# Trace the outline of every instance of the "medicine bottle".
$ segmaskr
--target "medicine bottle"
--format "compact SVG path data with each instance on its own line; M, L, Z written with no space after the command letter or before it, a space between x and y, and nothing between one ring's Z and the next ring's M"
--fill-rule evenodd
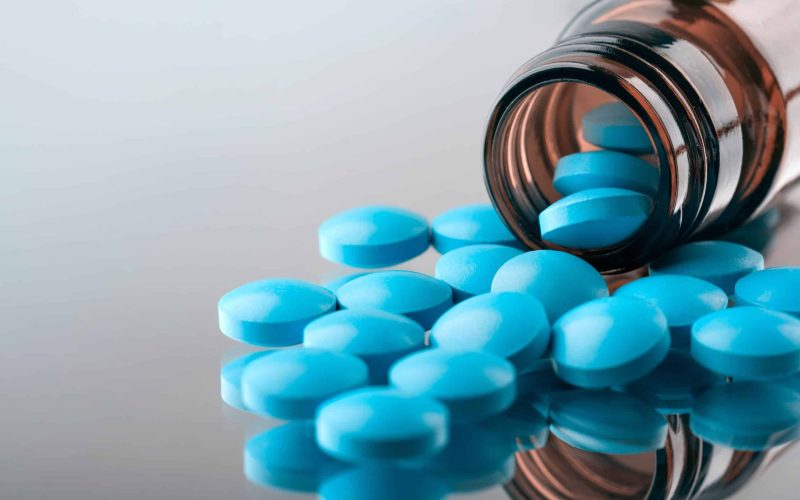
M565 249L542 240L538 220L539 213L560 197L552 185L555 163L564 155L595 148L581 137L581 119L586 112L609 101L622 101L643 125L654 147L650 160L659 171L659 188L651 215L638 232L626 240L606 248L568 249L606 272L620 272L637 268L671 247L691 239L712 238L759 215L800 178L800 0L602 0L589 5L571 21L554 46L524 64L509 80L493 108L487 124L484 161L487 189L496 208L511 230L529 247Z

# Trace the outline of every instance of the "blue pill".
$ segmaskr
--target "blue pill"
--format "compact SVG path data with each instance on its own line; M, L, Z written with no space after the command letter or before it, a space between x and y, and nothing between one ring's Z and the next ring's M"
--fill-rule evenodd
M440 452L447 444L449 433L449 413L445 406L430 398L405 394L393 389L379 388L366 388L347 393L328 401L319 408L316 421L317 442L322 449L335 458L356 463L378 460L408 460L424 458Z
M800 369L800 320L787 314L758 307L742 306L727 309L709 314L698 320L692 327L691 353L699 363L712 371L739 379L757 380L791 375Z
M754 250L739 244L723 241L703 241L685 244L672 250L652 262L649 267L649 275L670 274L688 275L703 279L716 285L729 295L734 293L735 283L744 276L764 268L764 260L762 255Z
M514 443L507 434L483 425L473 424L455 424L451 426L449 443L443 451L430 458L408 464L416 470L425 471L441 479L453 492L469 492L479 490L506 483L512 478L515 470Z
M550 430L552 435L572 446L589 452L613 454L636 454L659 449L665 446L668 428L666 419L652 408L633 396L609 390L575 390L557 394L553 399L550 414L551 421Z
M629 108L621 102L614 102L599 106L587 112L582 119L582 126L583 136L586 141L601 148L624 151L639 154L651 153L654 148L645 128Z
M716 385L698 396L693 405L689 421L692 433L705 441L739 450L759 451L764 450L797 440L800 436L800 393L778 384L764 382L742 381L726 384Z
M365 275L370 274L367 272L361 272L357 273L353 273L342 276L325 282L322 286L327 289L334 293L336 293L340 287L349 282L355 279Z
M425 329L429 329L442 313L452 306L452 291L449 285L445 282L420 273L399 270L376 272L355 279L339 288L337 295L341 307L350 309L371 308L404 315L417 322Z
M355 356L318 349L303 349L277 351L248 364L242 376L242 398L245 405L249 410L287 420L313 418L318 406L324 401L340 393L366 385L368 381L368 369L366 364Z
M435 277L448 283L452 288L455 302L460 302L472 296L490 292L492 281L498 269L510 259L522 254L521 250L506 246L485 244L462 247L446 253L439 258L435 270Z
M510 407L516 398L515 369L508 361L488 353L468 351L455 351L440 349L430 349L409 356L397 362L391 369L389 376L391 385L404 393L429 397L437 400L447 406L452 421L464 422L481 420L501 413Z
M270 351L259 351L239 357L227 363L221 370L221 397L224 402L233 407L244 411L248 411L242 400L242 375L246 367L252 362L270 353Z
M261 486L301 492L315 492L325 480L342 471L347 465L332 458L320 450L316 443L313 421L299 421L288 423L271 429L248 440L244 450L244 472L249 481Z
M478 295L458 304L447 312L436 322L431 330L431 345L449 350L470 351L481 351L506 359L520 371L534 364L544 353L550 340L550 327L544 308L536 298L526 294L509 292Z
M649 373L665 358L670 345L670 337L665 316L656 306L640 299L625 297L610 297L596 300L580 305L563 316L554 324L553 332L552 356L558 376L570 384L585 388L598 388L627 383Z
M529 252L511 259L498 270L492 282L492 292L514 291L530 294L536 298L543 304L550 322L554 322L567 311L580 304L594 299L608 296L608 288L601 274L589 264L578 257L564 252L552 250L539 250Z
M560 158L556 165L553 183L555 189L564 196L595 188L620 188L638 192L653 198L658 194L659 180L659 170L638 157L615 151L591 151L572 154Z
M443 500L449 495L449 489L444 481L434 474L429 474L419 470L413 470L395 465L382 463L353 467L324 482L319 491L319 499L326 500Z
M522 245L504 224L491 204L472 204L452 209L439 215L432 220L432 244L437 251L443 254L461 247L479 244L496 244L520 247Z
M370 309L345 309L319 318L306 327L304 335L304 346L347 353L359 357L369 366L371 384L386 384L388 371L390 367L395 361L424 347L425 332L419 324L405 317L383 311Z
M299 280L289 279L270 279L245 284L224 295L218 302L219 328L226 336L242 342L262 346L285 346L299 344L302 340L303 330L308 322L336 309L336 298L334 294L321 286Z
M663 274L644 278L632 281L617 289L614 296L621 297L632 297L644 300L658 307L666 317L672 338L672 348L688 348L691 341L691 328L693 323L701 317L709 313L724 309L728 304L728 296L722 289L708 282L692 276Z
M319 249L322 257L333 262L359 268L374 268L391 266L410 260L426 251L430 243L430 231L428 223L423 217L407 210L388 206L366 206L348 210L333 216L322 223L318 230Z
M540 232L543 240L565 247L577 249L586 249L601 248L618 244L627 240L636 234L646 222L653 208L653 202L651 198L638 192L616 188L594 188L568 195L545 208L539 215Z
M723 383L724 379L700 366L689 354L681 350L672 349L659 366L641 378L624 385L622 389L627 393L637 397L663 414L684 414L690 411L693 401L696 396L716 383Z
M766 269L752 273L738 280L735 285L735 295L734 300L737 305L748 305L764 307L789 314L800 318L800 267L783 267Z

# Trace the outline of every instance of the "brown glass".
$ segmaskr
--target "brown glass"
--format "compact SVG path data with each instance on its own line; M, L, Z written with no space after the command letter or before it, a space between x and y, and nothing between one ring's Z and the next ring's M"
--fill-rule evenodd
M570 446L551 434L545 447L541 449L518 453L516 457L517 470L514 478L504 486L506 491L514 500L544 499L551 500L574 499L712 499L727 498L740 489L789 448L789 444L759 452L738 450L710 444L699 439L690 432L687 415L669 417L669 430L666 446L660 450L631 455L615 455L586 452Z
M553 169L560 156L594 148L581 139L580 118L591 108L615 98L625 103L638 117L654 142L654 158L660 173L660 189L653 212L642 229L630 239L612 247L572 251L606 272L620 272L637 268L676 244L698 237L712 237L737 226L760 213L800 177L800 53L796 39L800 34L800 0L677 1L673 0L605 0L594 3L577 15L554 46L525 64L509 81L495 105L487 126L484 160L487 188L495 206L511 230L531 248L562 248L541 240L537 215L560 196L552 188Z

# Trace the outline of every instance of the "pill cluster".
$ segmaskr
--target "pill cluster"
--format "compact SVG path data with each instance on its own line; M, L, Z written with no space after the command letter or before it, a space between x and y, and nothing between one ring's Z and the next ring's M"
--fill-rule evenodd
M645 130L633 113L622 103L615 102L600 106L586 113L582 120L582 134L587 142L602 149L575 153L563 157L557 162L552 185L563 197L544 209L539 216L540 231L543 240L565 247L576 249L602 248L623 242L640 230L652 211L659 184L659 170L640 156L653 153L653 147Z
M329 218L319 229L320 253L329 260L354 267L394 266L420 254L432 244L441 254L433 277L406 270L364 271L321 285L290 279L270 279L246 284L221 297L218 307L220 331L234 339L258 346L295 348L256 352L233 361L222 369L222 398L233 407L290 421L250 440L245 451L245 472L254 482L303 491L319 491L324 498L388 498L387 483L396 492L419 495L421 485L430 480L428 494L473 489L507 480L512 472L514 451L543 447L549 433L574 447L602 453L637 453L663 447L668 425L663 415L691 413L692 431L711 442L759 450L800 437L800 268L766 269L758 251L727 241L693 242L677 248L650 264L648 276L620 286L611 297L604 277L581 258L556 250L523 251L489 204L454 209L427 222L422 216L386 206L357 208ZM775 413L769 423L741 411L748 395ZM735 424L720 416L720 407L739 413ZM403 486L405 473L415 480Z

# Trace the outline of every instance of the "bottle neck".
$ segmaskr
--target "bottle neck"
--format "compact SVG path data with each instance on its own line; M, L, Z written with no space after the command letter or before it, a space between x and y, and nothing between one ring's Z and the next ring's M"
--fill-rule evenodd
M728 87L711 60L693 44L637 23L613 23L613 30L573 35L524 65L507 84L489 117L484 156L487 189L496 207L513 232L531 248L557 248L576 253L604 271L619 272L639 267L667 248L711 226L732 204L742 172L743 147L741 122ZM654 159L659 171L659 191L652 214L641 230L629 240L613 247L579 251L564 249L541 240L537 215L560 196L552 188L553 169L559 157L586 149L580 134L580 117L590 108L612 97L625 103L641 121L654 144Z

